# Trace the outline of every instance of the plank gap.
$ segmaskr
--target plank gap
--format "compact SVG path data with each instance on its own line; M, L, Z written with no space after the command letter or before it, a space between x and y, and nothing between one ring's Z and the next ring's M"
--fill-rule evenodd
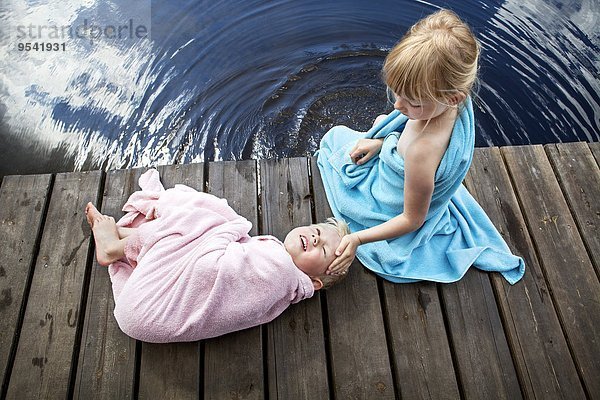
M321 294L327 297L326 305L329 342L331 377L334 398L364 398L395 399L395 390L389 358L389 350L387 345L376 276L368 271L357 260L352 263L347 277L333 288ZM316 157L310 157L310 164L312 173L313 197L316 221L323 221L332 214L318 168ZM367 345L362 336L370 338Z
M263 396L264 400L269 400L269 379L268 356L268 334L267 330L266 325L261 325L260 328L262 347L262 352L263 382ZM260 215L259 220L260 222Z
M518 368L519 364L516 354L518 347L516 343L516 339L511 335L511 331L509 328L508 316L503 311L501 304L502 300L502 296L498 288L494 283L493 272L486 272L488 282L492 291L496 309L508 347L511 360L513 364L520 392L523 399L527 398L527 394L524 390L525 385L524 378ZM472 196L475 191L470 180L468 179L464 179L463 184ZM510 189L514 192L514 188L511 181L511 185ZM475 198L479 205L481 204L480 199ZM489 148L488 151L492 151L493 148ZM493 225L498 229L496 224Z
M108 271L94 262L91 270L85 321L81 338L80 357L77 368L77 378L73 395L75 399L87 399L91 397L106 398L133 398L135 366L136 341L127 336L122 332L113 316L114 304L113 290ZM138 189L138 180L145 168L128 169L106 171L100 213L117 217L122 214L122 207L128 197Z
M327 305L327 296L324 290L320 294L321 304L322 320L326 362L327 364L327 380L329 391L329 399L332 400L334 399L334 386L332 360L332 355L331 340L329 332L329 317Z
M256 184L257 218L257 222L256 227L258 235L265 235L263 221L265 217L263 214L262 204L262 200L263 196L261 182L263 172L261 170L262 166L262 162L255 162L256 174L256 181L255 186ZM267 386L264 387L267 388Z
M540 278L549 297L550 304L547 307L546 316L550 331L556 331L555 336L561 336L557 343L558 346L551 355L549 352L546 356L551 358L550 366L553 370L553 365L560 365L561 354L564 354L565 359L568 357L573 366L572 377L579 382L580 387L583 395L584 388L583 379L579 372L574 360L574 351L569 342L559 314L555 296L549 282L545 267L540 259L540 255L541 251L538 247L534 239L531 226L529 226L525 215L525 209L517 188L514 177L510 169L503 151L498 150L498 159L506 173L507 182L519 211L523 226L522 233L529 249L530 250L522 255L528 258L526 262L529 262L529 272L526 273L524 284L527 284L527 274L535 274L534 282ZM522 372L522 385L526 384L525 380L529 379L529 386L535 391L535 373L531 374L530 370L534 369L533 365L529 364L524 364ZM517 328L519 320L518 316L514 316L510 305L511 301L507 298L503 305L508 305L506 313L507 322L509 317L512 322ZM497 298L503 296L503 283L497 277L493 277L495 282L494 289ZM569 381L570 372L564 371L560 377L556 377L554 385L558 385L560 389L560 381ZM508 336L509 340L514 340L514 347L521 342L517 332L515 337ZM525 350L522 346L520 355L524 361L528 359L525 356ZM577 397L577 388L573 387L570 391ZM513 357L517 357L518 348L513 351ZM563 364L565 370L569 369L565 360ZM544 308L537 311L544 315ZM526 386L522 386L522 390L525 390ZM513 311L517 312L520 310L516 309ZM548 340L548 336L546 338L542 340ZM513 298L513 301L518 300ZM554 324L554 317L556 321Z
M335 398L334 394L335 388L333 376L333 369L332 352L331 339L329 331L330 327L327 300L327 294L325 290L321 290L320 293L321 303L320 301L322 318L323 334L325 349L325 354L327 366L327 382L329 390L329 399L333 400ZM314 224L321 222L317 220L315 200L316 201L314 176L311 172L311 168L312 166L310 158L305 158L307 166L309 185L311 220Z
M310 196L310 200L311 216L313 223L317 223L324 222L317 220L317 217L315 199L316 196L315 191L314 175L311 169L312 167L311 158L306 158L309 183Z
M455 348L454 347L454 343L452 331L450 325L447 314L447 308L445 299L442 292L441 284L435 282L436 290L440 303L441 311L444 325L447 337L449 350L450 352L452 363L455 374L460 397L461 399L465 399L465 393L463 385L463 378L461 375Z
M201 340L197 345L199 346L199 361L198 359L199 365L199 370L198 385L198 392L197 390L199 400L204 400L205 398L206 381L205 378L205 353L206 355L205 346L205 340ZM205 163L205 166L209 163ZM205 168L205 174L207 172Z
M523 390L526 386L525 379L525 372L519 370L519 361L517 358L517 354L520 350L517 339L513 337L512 332L509 328L510 323L508 322L509 313L504 313L501 305L502 301L502 295L500 292L500 288L496 285L492 276L488 277L494 297L503 329L507 342L512 362L516 372L516 375L523 400L527 398L527 393ZM529 234L528 229L526 234ZM523 355L520 356L524 358Z
M539 246L532 234L530 237L535 255L540 265L540 269L542 273L556 314L558 318L561 331L566 343L572 360L576 368L577 374L582 388L587 398L591 398L590 394L581 371L581 366L577 358L572 339L567 333L565 325L567 321L558 304L559 299L557 298L547 272L548 266ZM524 210L527 208L523 205L522 193L515 189L515 195L520 209L523 216L528 233L534 228L529 225L529 219ZM516 189L517 187L515 180L514 173L510 167L504 151L501 151L502 160L508 173L511 185ZM512 146L503 146L503 148L508 147ZM543 155L546 155L545 150Z
M24 321L27 304L29 300L29 295L32 284L35 267L41 246L42 236L46 222L50 202L55 182L55 174L51 174L50 179L46 193L46 199L42 210L40 223L33 248L32 256L30 263L23 296L23 300L18 315L15 331L13 338L5 375L3 381L0 395L0 399L5 399L7 395L9 384L15 360L22 327Z
M78 314L85 282L86 264L89 253L89 228L85 220L82 205L98 197L101 178L101 171L66 173L56 174L46 219L49 223L44 224L44 229L30 289L21 334L13 367L13 376L6 395L10 398L28 397L43 394L48 397L68 397L73 354L78 328ZM35 365L37 359L40 370L32 369L31 364Z
M203 175L202 183L202 187L196 190L206 193L209 193L209 162L205 162L203 165L202 171Z
M392 339L389 317L389 312L385 298L385 290L382 277L376 276L376 280L378 293L382 315L385 337L390 367L394 389L394 397L396 400L400 400L400 388L398 378L398 370L393 352Z
M541 252L533 236L530 232L532 228L528 223L528 221L524 211L525 210L521 196L518 192L513 173L509 167L506 157L503 151L500 151L501 158L509 178L511 186L514 190L515 196L524 221L527 229L526 230L531 242L535 256L542 267L540 269L544 277L545 282L555 310L561 322L561 327L564 337L566 338L565 332L562 326L562 319L560 316L554 295L553 290L547 275L545 266L541 256ZM510 146L502 146L501 149L502 149Z
M87 301L91 277L91 272L94 265L95 243L92 235L90 233L86 263L84 274L84 279L79 307L80 312L78 318L74 344L72 354L68 387L67 398L71 399L73 398L77 377L77 372L85 319L87 308ZM101 173L97 195L95 202L98 209L102 210L103 195L105 187L106 174L102 169Z
M600 142L589 142L587 143L588 147L592 153L594 158L595 159L598 166L600 167Z
M576 211L577 207L569 192L567 185L559 171L559 166L553 156L551 148L553 147L559 155L561 152L561 147L556 144L545 144L544 149L545 153L550 163L553 173L557 180L563 196L567 204L569 211L574 222L585 249L596 273L596 277L600 282L600 265L598 265L590 244L585 230L581 223ZM591 155L593 159L593 154L591 154Z
M502 298L498 288L495 284L491 276L488 277L494 297L494 298L500 319L507 343L509 347L509 352L516 372L516 376L523 400L527 398L527 393L524 391L525 385L526 387L524 374L519 369L519 361L516 357L516 354L519 349L516 343L516 339L512 335L510 329L508 329L509 322L507 320L508 316L503 311L501 306Z
M275 352L271 352L269 346L269 329L267 324L262 324L260 328L262 348L263 384L263 396L264 400L269 400L271 391L271 380L276 380L276 374L270 374L269 358L269 354ZM262 174L261 169L261 163L254 160L256 174L255 176L256 198L257 211L256 228L257 235L265 235L263 223L264 218L262 206L261 178Z
M135 352L135 367L133 385L133 400L137 400L139 396L140 376L141 367L142 347L142 342L137 340L136 339Z

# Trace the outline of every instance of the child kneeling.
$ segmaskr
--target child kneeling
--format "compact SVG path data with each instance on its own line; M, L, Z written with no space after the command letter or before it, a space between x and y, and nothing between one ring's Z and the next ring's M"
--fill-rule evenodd
M122 331L136 339L156 343L200 340L266 323L280 315L289 305L312 296L315 290L330 287L345 275L329 275L324 272L335 258L335 251L342 237L349 233L347 225L332 218L321 224L297 227L288 233L283 243L271 235L249 236L251 223L228 206L227 201L182 185L166 190L161 185L157 170L151 169L140 177L141 190L132 194L122 210L129 212L116 223L112 217L103 215L89 202L85 211L94 236L99 265L108 265L115 301L114 315Z

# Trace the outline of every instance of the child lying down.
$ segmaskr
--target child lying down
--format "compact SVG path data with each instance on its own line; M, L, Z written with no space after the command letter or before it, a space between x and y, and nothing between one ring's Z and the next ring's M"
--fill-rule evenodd
M108 266L115 302L114 316L123 332L136 339L156 343L200 340L266 323L280 315L289 305L312 296L314 291L331 286L344 275L326 275L325 271L336 256L334 252L348 229L345 223L330 219L325 223L298 227L288 233L283 243L271 235L249 237L251 223L228 206L227 201L182 185L165 190L160 182L158 172L152 168L141 176L139 182L141 189L130 196L123 208L127 213L116 223L112 217L103 215L89 202L85 211L94 236L99 265Z

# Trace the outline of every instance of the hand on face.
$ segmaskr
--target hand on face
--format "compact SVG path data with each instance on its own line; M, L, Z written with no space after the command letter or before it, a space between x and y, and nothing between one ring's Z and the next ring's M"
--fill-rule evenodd
M359 238L354 234L343 236L336 251L337 258L333 261L327 270L327 274L345 274L350 266L355 257L357 247L361 244Z
M302 226L294 229L289 232L284 241L284 245L286 249L291 256L295 265L306 274L312 277L324 275L327 268L335 258L335 252L340 242L340 237L336 229L332 226Z

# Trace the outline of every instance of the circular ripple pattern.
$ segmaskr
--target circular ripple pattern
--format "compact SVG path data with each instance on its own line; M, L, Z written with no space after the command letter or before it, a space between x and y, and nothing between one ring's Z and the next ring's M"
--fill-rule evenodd
M370 127L375 116L391 110L391 105L386 104L385 88L379 76L385 52L374 49L364 49L355 51L335 51L330 55L300 69L298 73L291 75L267 100L261 107L262 120L251 140L252 148L243 157L261 158L288 157L310 155L317 149L320 138L334 125L346 125L358 130L365 130Z
M12 41L0 36L0 175L94 168L120 168L200 161L303 156L313 154L326 130L341 123L357 130L367 130L376 116L390 111L380 73L385 54L414 22L442 6L450 6L471 25L483 45L479 89L475 97L478 146L600 140L600 23L595 0L578 0L564 3L533 0L524 3L516 0L486 2L473 0L452 4L435 0L321 1L190 1L175 5L163 0L151 3L151 39L133 43L101 41L93 45L85 41L69 41L69 51L41 56L17 51ZM10 26L31 21L70 24L99 16L116 21L135 12L134 1L87 1L85 7L70 1L61 2L14 0L0 6L0 23Z

